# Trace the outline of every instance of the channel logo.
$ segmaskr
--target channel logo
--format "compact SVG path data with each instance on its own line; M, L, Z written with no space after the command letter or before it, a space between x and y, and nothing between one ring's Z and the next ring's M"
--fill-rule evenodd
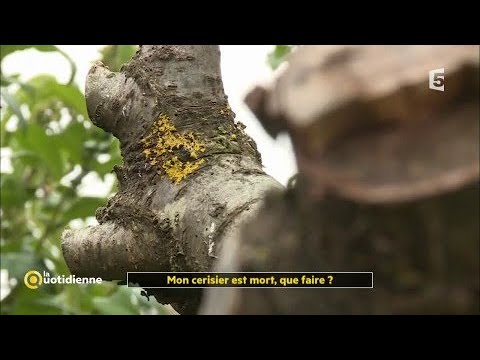
M24 283L27 288L32 289L38 289L43 283L43 277L38 271L32 270L26 273L24 277Z
M437 68L439 69L434 69L429 71L429 89L440 91L445 91L445 68Z
M81 285L90 284L101 284L103 280L99 277L77 277L74 275L61 275L53 276L47 271L43 271L43 275L39 272L34 270L30 270L25 274L24 279L24 283L27 288L34 290L38 289L42 284L47 285L54 284L52 285L61 284L77 284Z

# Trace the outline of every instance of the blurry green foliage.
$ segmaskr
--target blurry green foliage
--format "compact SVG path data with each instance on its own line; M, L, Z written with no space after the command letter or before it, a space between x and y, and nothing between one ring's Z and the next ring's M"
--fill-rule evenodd
M1 61L6 56L16 51L19 51L31 48L33 48L39 51L46 52L53 52L57 51L60 52L60 51L56 46L52 45L1 45L0 60Z
M125 59L130 59L136 52L139 46L133 45L110 45L105 47L101 50L102 58L103 63L108 66L111 71L120 71L122 65L126 62Z
M292 51L295 47L296 46L288 45L276 45L273 50L273 51L269 53L267 57L267 61L269 65L273 70L277 69L280 65L282 63L286 60L286 58Z
M59 83L54 76L42 74L22 83L18 74L1 74L1 138L2 158L8 156L12 169L1 168L1 238L0 243L2 278L2 290L9 293L2 295L1 314L121 314L164 313L163 307L154 301L149 301L133 290L108 281L98 285L54 285L42 286L36 290L27 289L23 283L23 277L28 270L47 271L54 275L70 274L61 253L60 240L62 231L73 220L84 219L94 215L96 208L106 203L108 198L84 197L79 194L78 188L86 174L95 173L102 179L112 171L113 165L122 163L118 142L114 137L93 125L88 118L83 92L72 80L76 70L70 58L55 46L45 45L25 45L19 46L1 45L1 60L13 52L33 48L40 51L60 52L70 63L72 76L67 84ZM137 46L108 46L102 52L102 61L115 71L136 52ZM5 275L8 270L8 280Z

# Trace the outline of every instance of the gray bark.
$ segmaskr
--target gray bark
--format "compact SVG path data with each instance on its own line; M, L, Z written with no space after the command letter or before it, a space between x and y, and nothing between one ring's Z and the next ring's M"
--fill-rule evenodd
M126 271L210 271L226 237L234 237L238 228L258 210L266 193L272 190L281 190L281 185L263 172L260 156L253 141L244 133L242 123L236 123L223 89L220 71L220 54L218 46L142 46L134 58L117 73L110 72L102 63L95 64L89 72L86 84L86 97L89 116L95 124L119 138L124 164L115 168L119 186L118 192L104 208L98 209L96 215L100 225L75 231L66 230L63 236L62 247L65 259L72 273L81 276L99 276L106 280L124 280ZM180 313L192 313L196 311L201 294L199 290L185 291L152 291L160 302L173 304Z

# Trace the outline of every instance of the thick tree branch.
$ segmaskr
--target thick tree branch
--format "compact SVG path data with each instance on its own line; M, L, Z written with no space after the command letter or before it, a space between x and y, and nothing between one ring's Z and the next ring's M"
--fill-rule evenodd
M62 245L65 259L72 273L114 279L125 279L125 271L210 271L225 237L235 233L238 227L258 210L266 193L282 187L263 172L259 155L254 142L243 131L243 127L234 121L234 116L224 94L220 71L220 53L217 46L142 46L134 58L117 73L112 73L100 63L94 64L88 76L86 86L87 107L93 123L119 138L124 162L123 166L115 168L119 184L119 191L96 215L100 225L92 228L65 232ZM159 301L179 303L176 308L183 312L193 312L198 304L199 292L154 292Z

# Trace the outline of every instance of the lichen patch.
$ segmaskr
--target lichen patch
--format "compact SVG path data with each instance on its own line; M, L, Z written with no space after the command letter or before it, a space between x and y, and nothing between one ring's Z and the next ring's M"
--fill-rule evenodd
M157 173L161 175L165 174L173 181L177 184L189 175L199 169L205 161L204 159L199 159L201 153L205 152L205 144L198 139L192 132L186 133L182 133L178 131L167 115L161 114L157 120L152 125L147 136L141 140L146 161L151 165L157 168Z

